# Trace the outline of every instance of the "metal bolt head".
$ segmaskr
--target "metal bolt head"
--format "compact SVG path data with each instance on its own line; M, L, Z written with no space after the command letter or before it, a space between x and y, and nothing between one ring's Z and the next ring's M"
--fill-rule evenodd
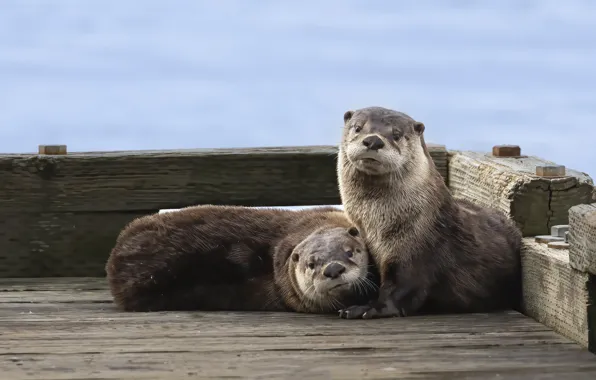
M536 174L537 176L548 177L558 177L565 176L566 174L565 166L563 165L543 165L539 166L536 166Z
M555 242L560 242L564 241L564 238L559 237L550 235L537 235L539 236L535 236L535 242L546 244L546 243Z
M493 146L492 151L493 156L500 157L517 157L521 156L521 148L517 145L497 145Z
M39 145L38 150L39 154L50 155L66 155L67 153L67 146L65 145Z
M557 249L567 249L569 248L569 244L563 241L564 242L552 242L548 243L548 247L550 248Z
M565 236L565 231L566 233L569 229L569 225L553 225L555 226L551 226L551 235L554 236L564 238Z

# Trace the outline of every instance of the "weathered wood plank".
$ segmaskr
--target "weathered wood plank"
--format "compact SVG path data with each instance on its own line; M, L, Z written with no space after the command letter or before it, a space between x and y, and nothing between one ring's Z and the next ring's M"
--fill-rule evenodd
M25 303L42 292L63 293L63 298L76 298L80 292L97 293L99 298L107 296L107 283L101 279L61 278L57 279L1 279L0 284L0 367L4 377L11 379L158 378L176 379L197 376L205 378L372 378L440 379L451 378L482 379L496 376L524 379L544 378L545 372L554 378L579 379L596 377L596 361L592 355L565 337L517 312L412 317L367 321L363 320L347 321L336 317L293 313L184 312L129 313L117 311L113 305L89 303Z
M337 148L332 146L277 148L72 153L56 156L32 155L0 155L0 269L0 277L91 276L103 276L106 259L121 229L134 218L166 208L176 208L197 204L233 204L251 206L267 206L340 204L336 173ZM444 146L431 145L430 150L439 169L446 178L447 152Z
M230 204L252 206L271 206L337 204L341 203L337 186L336 169L337 146L306 146L300 147L164 151L76 153L60 156L26 155L0 155L0 209L4 212L77 212L144 210L153 210L199 204ZM430 150L442 172L446 174L446 151L444 146L431 145Z
M401 334L397 333L373 335L364 334L350 335L350 339L346 339L346 334L336 335L325 335L324 341L320 336L296 335L258 336L259 345L255 345L255 335L246 336L204 336L201 332L177 331L172 329L171 334L159 336L138 335L126 336L102 336L86 334L78 336L65 332L51 336L37 336L33 333L13 337L14 333L0 341L0 355L45 354L73 355L100 351L105 354L127 352L162 352L166 349L172 352L194 352L201 355L208 352L244 351L242 352L259 351L325 350L333 349L356 350L364 348L373 348L378 351L394 351L396 346L405 347L399 351L415 351L428 348L431 342L434 347L451 347L455 341L466 339L466 346L489 346L497 344L501 347L514 347L543 344L545 340L551 345L574 345L567 338L560 336L553 336L551 331L532 333L501 333L472 335L468 333L420 334ZM201 344L197 345L199 339Z
M581 271L596 274L596 203L573 206L569 211L569 253L570 265L574 268Z
M535 175L535 168L539 165L555 165L551 162L537 157L509 158L474 152L461 152L453 151L449 153L448 178L448 185L455 197L468 199L482 205L500 209L512 218L520 228L525 237L550 233L551 226L559 224L568 224L568 209L573 206L592 202L594 190L593 179L586 174L570 169L566 171L567 176L560 178L548 178Z
M573 269L569 264L569 258L567 251L548 248L545 244L535 243L532 238L525 238L522 251L523 293L523 312L540 322L596 353L596 311L594 307L596 293L594 283L594 276Z
M593 379L596 364L588 362L578 351L558 347L555 349L542 345L513 349L509 347L497 348L484 346L470 348L448 347L430 348L426 352L399 350L384 351L366 348L352 349L300 350L248 352L209 352L198 355L193 352L170 352L166 350L155 353L124 352L116 354L99 353L72 355L19 355L4 359L7 364L2 373L11 380L30 379L89 379L94 378L109 379L139 378L184 379L190 377L260 379L266 378L315 379L469 379L503 378L508 379Z
M135 218L150 212L104 213L67 213L7 214L0 211L0 277L84 276L105 276L104 267L109 254L115 243L117 237L124 226Z

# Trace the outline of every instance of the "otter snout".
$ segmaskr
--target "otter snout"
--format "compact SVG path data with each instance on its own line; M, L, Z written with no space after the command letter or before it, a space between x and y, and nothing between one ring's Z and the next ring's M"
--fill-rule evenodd
M346 271L346 267L345 266L341 264L336 262L332 262L326 266L323 272L324 276L332 279L336 279L337 278Z
M370 135L372 136L368 136L362 140L362 144L369 150L377 151L385 146L384 142L382 140L379 136L375 135Z

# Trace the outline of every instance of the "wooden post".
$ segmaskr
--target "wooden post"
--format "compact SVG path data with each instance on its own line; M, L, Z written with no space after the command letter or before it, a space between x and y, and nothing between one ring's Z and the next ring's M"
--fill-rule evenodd
M484 206L492 207L501 210L515 221L525 236L549 235L552 226L568 224L568 209L573 206L591 202L594 190L593 180L587 174L572 170L537 157L506 157L474 152L464 152L454 151L449 153L448 178L449 188L455 197L466 198ZM563 177L554 176L563 173Z
M596 354L596 289L595 276L585 272L576 270L570 266L568 251L550 248L543 244L535 242L530 238L524 238L521 255L523 296L522 312L590 350Z
M596 275L596 203L591 204L584 204L575 206L569 209L569 231L568 238L570 246L569 257L571 266L578 270Z

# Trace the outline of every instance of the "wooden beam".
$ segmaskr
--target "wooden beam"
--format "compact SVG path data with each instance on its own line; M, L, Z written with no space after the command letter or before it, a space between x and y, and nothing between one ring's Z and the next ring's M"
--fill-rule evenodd
M570 266L567 251L549 248L545 244L537 243L531 238L524 238L522 251L523 303L522 312L590 350L596 354L596 276L576 270Z
M578 270L596 275L596 203L591 204L583 204L572 207L569 211L569 253L570 265Z
M26 155L0 155L0 212L92 212L153 210L199 204L229 204L251 206L268 206L340 204L336 172L337 146L309 146L303 147L197 150L76 153L60 156ZM446 176L447 155L445 147L430 144L429 149L440 171Z
M121 229L134 218L166 208L176 208L197 204L233 204L251 206L266 206L340 204L336 173L336 160L337 148L332 146L199 150L71 153L59 156L21 155L0 155L0 268L0 277L93 276L103 276L105 262ZM446 178L447 152L444 146L431 145L430 151L439 169Z
M592 202L594 190L593 181L587 174L566 168L565 176L558 178L536 175L537 167L547 167L557 165L541 158L531 156L511 157L496 157L491 154L451 151L449 155L448 176L448 184L455 197L469 199L479 204L500 209L515 221L525 236L548 235L553 225L568 224L568 209L573 206Z
M100 276L105 276L105 263L119 233L132 219L150 213L146 212L72 213L9 214L0 212L0 277Z

